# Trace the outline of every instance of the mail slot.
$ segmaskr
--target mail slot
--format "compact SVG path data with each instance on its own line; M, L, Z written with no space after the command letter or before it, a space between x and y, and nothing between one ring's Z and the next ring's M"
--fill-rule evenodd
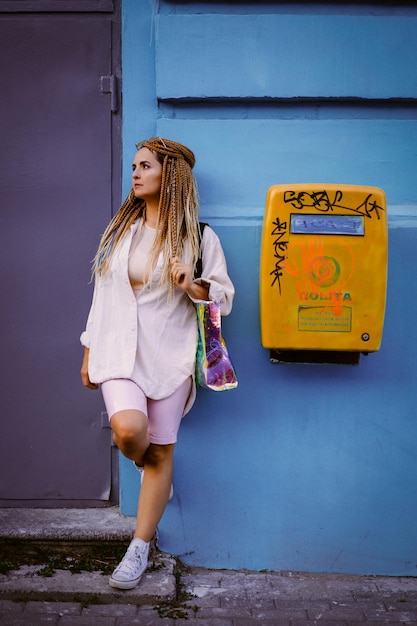
M386 199L383 190L375 187L328 184L271 185L267 193L261 248L260 273L260 307L261 339L263 347L278 351L331 351L365 353L377 351L381 344L385 312L388 256Z

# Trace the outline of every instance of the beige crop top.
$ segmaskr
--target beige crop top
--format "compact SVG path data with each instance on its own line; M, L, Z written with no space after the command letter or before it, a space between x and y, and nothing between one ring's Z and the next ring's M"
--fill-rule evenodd
M154 241L156 229L152 228L145 223L144 223L142 228L138 228L134 236L132 241L128 264L128 275L133 291L140 291L146 281L146 271L149 254Z

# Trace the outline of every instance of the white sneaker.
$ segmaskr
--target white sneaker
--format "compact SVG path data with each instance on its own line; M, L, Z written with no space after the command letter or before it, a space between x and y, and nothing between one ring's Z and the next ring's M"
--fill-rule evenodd
M140 473L141 485L143 480L144 474L144 467L137 464L136 463L135 461L132 461L136 470ZM174 493L173 489L173 485L171 484L170 492L168 500L170 501L173 497L173 493Z
M148 563L149 543L138 538L132 540L125 555L110 577L109 582L110 586L115 588L127 590L135 588L140 581Z
M136 470L140 473L141 477L141 483L143 479L144 467L144 466L139 465L134 461L132 461Z

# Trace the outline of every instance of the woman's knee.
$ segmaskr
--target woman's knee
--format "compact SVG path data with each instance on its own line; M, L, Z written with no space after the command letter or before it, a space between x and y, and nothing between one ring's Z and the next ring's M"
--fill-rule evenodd
M172 463L175 444L159 445L151 443L146 453L145 461L147 465L159 466Z
M148 421L146 415L139 411L121 411L112 416L111 421L111 425L113 432L113 438L116 444L119 447L134 445L148 437Z

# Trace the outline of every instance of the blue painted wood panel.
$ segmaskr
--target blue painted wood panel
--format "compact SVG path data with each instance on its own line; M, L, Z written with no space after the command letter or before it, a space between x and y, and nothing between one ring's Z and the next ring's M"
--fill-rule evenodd
M199 183L204 215L219 217L263 216L266 191L273 184L307 182L338 183L377 186L385 190L388 204L411 204L417 197L417 178L414 174L416 166L417 124L415 120L349 119L330 119L324 120L304 119L292 120L260 119L229 120L159 119L157 127L158 135L176 138L191 146L197 154L196 173Z
M161 15L157 17L156 40L157 97L161 99L174 98L369 98L415 98L417 94L417 17L410 15L340 15L307 13L303 15L296 14L246 15Z

